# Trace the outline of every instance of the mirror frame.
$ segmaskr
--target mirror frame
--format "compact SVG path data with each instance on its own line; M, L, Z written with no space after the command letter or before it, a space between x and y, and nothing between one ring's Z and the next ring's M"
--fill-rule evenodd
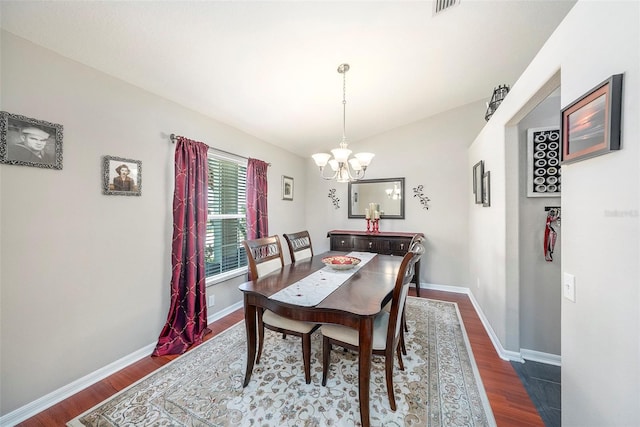
M405 219L405 177L400 178L372 179L364 179L348 183L348 218L356 218L365 219L365 214L357 214L352 211L352 184L372 184L390 182L400 182L401 195L400 204L400 215L381 215L380 219Z

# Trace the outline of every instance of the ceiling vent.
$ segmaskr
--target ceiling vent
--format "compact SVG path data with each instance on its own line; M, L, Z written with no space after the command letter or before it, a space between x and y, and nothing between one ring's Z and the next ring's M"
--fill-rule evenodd
M434 16L460 3L460 0L434 0L434 5L433 14Z

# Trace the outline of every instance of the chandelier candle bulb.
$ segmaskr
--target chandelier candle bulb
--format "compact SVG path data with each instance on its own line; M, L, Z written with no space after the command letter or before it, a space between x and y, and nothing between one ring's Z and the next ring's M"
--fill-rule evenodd
M370 219L370 210L367 208L365 208L365 217L366 219Z

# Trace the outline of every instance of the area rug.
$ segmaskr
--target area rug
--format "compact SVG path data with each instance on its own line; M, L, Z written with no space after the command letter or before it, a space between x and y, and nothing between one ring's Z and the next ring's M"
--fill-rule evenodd
M246 355L246 335L243 321L167 364L158 370L69 422L68 427L87 426L102 427L115 426L360 426L357 354L334 347L326 388L322 386L322 338L318 331L312 338L311 384L305 384L300 340L296 337L285 338L266 329L262 362L255 366L249 385L243 389ZM374 356L372 362L370 404L372 426L496 426L495 421L477 370L457 305L453 303L410 297L407 301L407 318L409 331L406 335L407 355L403 358L406 370L400 371L396 358L393 378L397 409L391 412L386 389L383 357Z

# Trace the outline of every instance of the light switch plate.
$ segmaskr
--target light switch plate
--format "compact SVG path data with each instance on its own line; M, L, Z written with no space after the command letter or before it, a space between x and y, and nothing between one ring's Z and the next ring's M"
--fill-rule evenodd
M564 273L563 284L563 294L565 298L575 303L575 276L568 273Z

